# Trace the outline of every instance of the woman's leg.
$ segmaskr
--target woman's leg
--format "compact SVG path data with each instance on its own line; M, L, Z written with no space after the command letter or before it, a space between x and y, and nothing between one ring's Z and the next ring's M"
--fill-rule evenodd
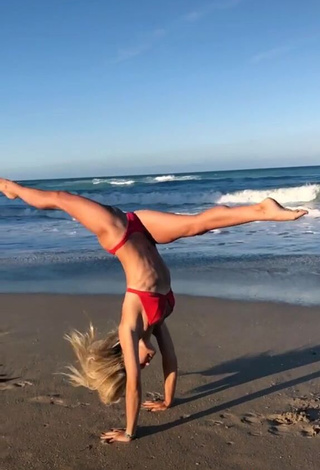
M78 221L89 230L99 237L108 232L111 227L117 228L119 224L119 217L122 213L116 215L111 208L106 207L86 198L68 193L63 191L47 191L29 188L8 180L0 179L0 192L3 192L8 198L12 199L19 198L28 204L38 209L52 209L61 210L67 213Z
M194 215L180 215L146 210L136 211L136 213L144 225L158 243L169 243L183 237L190 237L203 234L214 229L239 225L255 221L290 221L298 219L308 212L304 210L290 210L283 207L273 199L269 198L260 203L248 206L240 206L231 208L227 206L218 206L201 213Z

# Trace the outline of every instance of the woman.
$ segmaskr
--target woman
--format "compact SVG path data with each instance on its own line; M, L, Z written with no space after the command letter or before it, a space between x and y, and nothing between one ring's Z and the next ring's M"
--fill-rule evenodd
M96 235L102 247L107 251L117 256L125 272L127 285L118 332L109 334L105 340L96 341L95 332L92 326L87 334L74 332L66 338L71 342L80 363L81 371L72 367L70 376L74 385L82 385L97 390L104 404L117 401L125 391L126 401L126 428L112 430L101 435L101 439L110 442L129 442L135 437L139 411L141 404L141 369L150 363L156 353L150 341L151 333L156 337L162 357L164 377L164 400L159 402L144 402L143 408L153 411L164 410L171 406L174 397L177 375L177 361L169 331L165 323L166 317L172 313L175 301L171 288L170 274L155 245L169 243L183 237L190 237L203 234L213 229L243 224L255 221L288 221L297 219L308 212L304 210L289 210L284 208L274 200L269 198L259 204L249 206L237 207L218 206L196 215L180 215L144 210L126 214L116 207L105 206L88 199L62 191L46 191L28 188L8 180L0 179L0 190L10 199L20 198L28 204L38 209L52 209L65 211Z

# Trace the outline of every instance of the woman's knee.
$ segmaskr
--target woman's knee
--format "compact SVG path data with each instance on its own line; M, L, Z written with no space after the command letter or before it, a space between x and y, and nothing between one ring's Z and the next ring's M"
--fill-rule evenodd
M53 191L52 193L53 197L57 202L64 203L69 202L71 197L72 197L72 194L66 191L62 191L61 190L57 191Z
M225 212L230 210L230 207L225 205L220 205L205 211L194 216L194 220L191 227L190 232L191 232L190 236L200 235L204 234L214 228L215 223L227 213Z
M186 229L186 237L190 237L204 234L207 230L206 227L205 218L203 217L203 213L198 214L193 216L190 216L190 221L189 219L188 225Z
M58 209L62 210L66 210L70 201L70 196L72 196L71 194L65 191L51 191L49 194L50 199L52 206L56 207Z

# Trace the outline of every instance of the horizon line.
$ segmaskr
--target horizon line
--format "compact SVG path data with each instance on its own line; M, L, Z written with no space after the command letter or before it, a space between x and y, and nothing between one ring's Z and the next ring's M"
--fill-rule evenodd
M76 179L79 180L83 179L106 178L132 177L143 176L151 176L163 174L164 175L179 175L203 173L213 173L211 172L221 173L239 171L237 172L246 171L271 170L289 169L308 168L316 168L320 167L320 163L319 165L299 165L263 167L256 168L248 167L232 169L219 170L211 169L199 171L167 171L147 173L136 173L112 175L92 175L77 177L56 177L50 178L46 177L42 178L34 178L22 179L18 178L14 181L31 181L68 180Z

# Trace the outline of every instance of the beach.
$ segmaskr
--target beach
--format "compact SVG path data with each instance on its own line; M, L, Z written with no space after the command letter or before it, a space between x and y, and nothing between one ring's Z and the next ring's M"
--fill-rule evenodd
M320 470L320 249L319 28L320 2L222 0L141 2L69 1L15 1L1 2L1 47L0 235L0 470ZM88 384L93 390L71 384Z
M102 470L108 468L121 469L191 469L198 468L220 470L315 470L319 468L320 411L319 331L320 325L319 306L302 306L277 303L221 300L215 298L178 295L176 310L167 321L173 337L179 362L179 377L175 405L164 413L141 412L137 439L128 444L101 444L99 434L103 431L124 425L124 402L108 407L100 403L96 394L85 389L71 387L63 375L66 365L74 362L72 350L63 337L72 327L84 331L91 320L102 334L117 326L122 296L109 295L0 294L1 337L1 470L17 469ZM143 398L153 398L162 393L162 377L160 355L158 353L151 366L143 372Z
M64 374L74 359L70 346L63 338L72 328L84 332L92 321L102 336L118 325L126 280L118 261L102 250L95 237L64 213L57 211L40 211L0 196L0 222L1 240L0 263L0 350L1 442L1 470L48 469L70 470L143 469L286 470L318 470L320 427L319 339L320 323L319 263L320 167L291 168L141 176L28 181L26 185L36 188L65 190L93 199L102 204L113 204L128 212L146 208L183 214L194 214L219 204L252 204L270 196L292 209L304 206L310 213L295 222L281 223L257 222L236 227L213 230L202 236L179 240L173 244L157 246L172 274L172 287L177 296L177 308L167 321L173 337L179 362L179 377L175 403L168 411L157 413L141 411L137 439L128 444L102 444L99 438L101 432L125 425L124 402L108 407L100 403L95 392L70 386ZM142 374L143 400L159 398L163 391L161 359L159 353Z

